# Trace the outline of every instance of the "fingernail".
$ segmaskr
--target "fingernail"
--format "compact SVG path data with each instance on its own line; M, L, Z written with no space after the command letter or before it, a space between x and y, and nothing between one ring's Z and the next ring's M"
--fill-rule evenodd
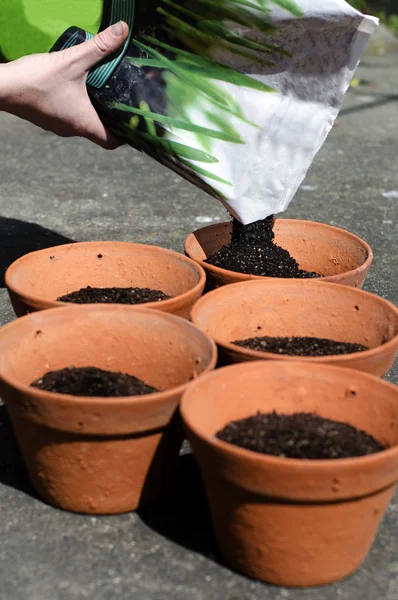
M115 37L119 37L123 35L125 30L125 25L123 21L119 21L111 26L111 32Z

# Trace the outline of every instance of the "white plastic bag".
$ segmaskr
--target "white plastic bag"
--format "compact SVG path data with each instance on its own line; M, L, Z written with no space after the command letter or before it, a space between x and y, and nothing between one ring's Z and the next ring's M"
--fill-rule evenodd
M303 17L295 18L282 10L273 9L273 20L280 32L269 41L281 41L283 48L289 52L290 58L275 54L272 60L277 64L265 74L253 76L274 88L278 92L266 94L235 87L234 95L249 117L253 116L261 131L240 124L240 130L245 140L245 146L234 145L216 141L213 151L219 161L213 168L216 173L233 182L232 190L227 185L217 187L228 200L225 205L242 223L247 224L281 212L287 208L331 129L341 107L343 99L368 40L377 27L379 20L361 14L343 0L298 0L297 3L303 11Z
M288 206L331 128L341 106L343 98L369 37L377 27L378 19L364 16L343 0L143 0L135 3L134 23L131 40L123 60L104 86L89 85L90 96L103 121L136 148L150 155L222 201L229 211L243 223L248 224L285 210ZM87 38L85 32L70 30L69 34L81 42ZM66 36L63 47L70 45L72 41Z

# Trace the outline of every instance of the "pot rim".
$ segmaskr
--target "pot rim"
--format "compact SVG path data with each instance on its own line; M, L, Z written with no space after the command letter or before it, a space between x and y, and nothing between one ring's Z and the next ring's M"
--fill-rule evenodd
M190 418L188 405L197 385L203 384L213 378L227 377L230 370L243 371L247 369L268 368L273 369L281 367L281 363L274 361L255 361L247 363L240 363L229 365L205 374L200 381L194 382L184 392L180 404L180 411L184 424L201 442L210 447L218 453L231 456L235 462L253 462L259 467L273 466L288 471L300 467L304 474L310 472L324 472L329 471L332 478L338 468L344 468L348 473L354 465L360 464L364 466L373 463L375 468L381 463L394 457L398 459L398 443L384 450L364 456L334 459L302 459L273 456L242 448L216 438L214 434L212 436L202 433L194 421ZM330 365L322 365L322 369L327 371L344 374L350 373L361 378L373 381L382 387L397 390L397 386L380 378L358 370ZM302 367L310 373L311 365L303 363L283 364L283 368L295 367Z
M188 302L202 292L206 282L206 273L203 267L197 262L181 253L176 252L172 250L153 245L132 242L110 241L105 241L97 240L99 241L75 242L42 249L28 253L14 261L7 269L4 277L7 288L17 295L25 299L29 303L43 305L47 308L64 307L72 303L54 300L47 300L38 295L35 295L25 292L23 286L16 284L13 280L15 273L23 263L40 254L47 254L60 248L72 248L94 247L100 244L102 248L113 246L128 247L132 249L143 248L150 253L159 252L172 258L180 260L191 267L199 275L199 280L194 287L183 293L165 300L145 303L148 308L155 309L159 304L166 310L172 308L174 304L179 303L183 300Z
M123 406L132 404L141 405L150 402L156 403L160 401L167 401L174 396L183 392L195 379L186 382L178 386L149 394L135 396L105 397L89 396L77 396L40 390L22 382L4 372L0 368L0 379L7 385L23 394L27 394L35 398L44 400L49 404L62 402L76 405L80 404L93 405L110 405L115 408L119 405ZM62 308L52 308L40 312L41 316L55 312L59 315L60 311L89 312L100 309L106 312L112 311L142 313L174 322L199 333L209 343L210 357L209 363L197 377L200 377L214 369L217 362L217 348L215 342L206 334L190 321L166 312L130 305L94 304L86 304L77 306L62 306ZM3 334L7 334L10 329L22 327L25 322L36 317L38 313L32 313L14 320L0 329L0 342Z
M242 347L232 343L222 341L216 337L202 329L198 322L202 305L206 305L212 298L218 295L227 295L229 289L239 286L256 285L265 285L259 279L250 281L242 281L222 286L211 291L197 300L192 309L191 314L192 322L214 340L218 346L247 357L254 358L258 360L273 360L278 361L330 363L343 362L347 363L362 357L371 359L374 355L388 353L396 346L398 349L398 330L394 337L383 344L380 344L367 350L355 352L347 354L337 354L317 357L309 356L302 356L280 355L270 352L254 350ZM326 288L334 288L337 292L342 294L347 293L346 287L336 283L324 281L317 279L300 280L292 278L288 279L282 278L262 278L267 279L266 286L291 285L291 286L304 285L320 285ZM378 302L388 307L388 309L396 315L398 322L398 308L391 302L375 294L356 288L348 287L349 293L376 298Z
M332 282L337 278L343 275L349 276L361 273L369 268L373 261L373 251L367 242L358 236L349 231L342 228L314 221L299 219L284 219L276 218L275 221L279 223L283 222L287 224L292 223L302 224L302 223L314 225L318 227L338 232L342 232L347 236L359 243L367 252L367 256L364 262L356 268L331 275L318 277L313 279L317 281ZM280 277L276 278L272 277L242 273L215 266L205 262L203 259L193 259L188 249L189 241L194 237L197 232L207 230L214 229L231 225L231 222L220 222L197 229L189 234L186 238L184 244L184 250L187 256L196 262L206 270L216 275L228 274L241 281L245 281L253 279L261 279L271 280L276 279L285 281L290 280L306 280L306 278L286 278Z

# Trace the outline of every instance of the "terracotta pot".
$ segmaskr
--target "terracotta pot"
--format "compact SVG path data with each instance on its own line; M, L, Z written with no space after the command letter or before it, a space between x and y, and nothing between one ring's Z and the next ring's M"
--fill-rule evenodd
M0 330L0 393L8 408L14 429L31 479L39 495L48 502L63 509L84 513L105 514L128 512L151 501L161 493L177 460L183 437L182 428L177 409L181 394L191 379L213 368L216 361L216 349L214 343L189 322L169 314L137 307L99 304L62 308L34 313L17 320ZM30 383L48 371L71 366L90 366L132 374L162 391L144 396L116 398L87 398L46 392L30 387Z
M220 352L220 359L223 364L257 360L300 361L311 363L327 363L362 370L380 376L385 375L393 365L398 349L398 309L391 303L375 295L356 289L317 280L277 279L267 278L223 286L202 297L195 305L192 312L192 321L217 342ZM234 341L267 335L278 337L292 336L328 338L338 341L357 343L367 346L369 350L350 354L319 357L297 357L250 350L231 343Z
M146 287L160 290L173 297L167 300L145 304L145 308L153 308L188 318L193 305L203 292L205 281L205 271L195 262L176 252L151 245L120 242L106 242L96 241L63 245L27 254L13 263L6 272L5 280L16 315L21 316L29 312L68 305L68 303L57 302L56 298L87 286L96 287Z
M398 474L398 387L359 371L321 365L269 361L240 364L223 368L198 380L185 391L181 406L181 412L193 450L199 462L207 493L217 541L228 564L249 576L275 584L290 586L311 586L325 584L341 579L354 571L364 559L376 535L378 526L390 501ZM275 410L280 413L313 412L323 417L346 422L369 433L382 443L388 446L387 450L365 457L328 460L301 460L269 456L242 449L219 440L214 435L229 422L253 415L259 410L266 412Z
M276 243L287 250L297 261L300 268L322 274L321 280L342 284L353 287L362 287L373 260L373 253L368 244L353 234L342 229L319 223L301 220L283 219L276 219L274 229ZM232 283L254 279L274 279L239 273L219 268L208 264L203 261L230 242L232 223L219 223L202 228L189 235L185 242L185 253L205 269L209 289Z

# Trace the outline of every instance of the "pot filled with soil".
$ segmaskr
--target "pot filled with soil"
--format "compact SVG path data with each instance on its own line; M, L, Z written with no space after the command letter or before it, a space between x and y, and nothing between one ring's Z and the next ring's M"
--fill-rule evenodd
M398 349L398 309L391 303L373 294L357 289L316 280L307 281L279 279L264 279L237 283L221 287L203 296L195 305L192 312L192 321L218 343L221 364L257 360L302 361L321 364L326 363L362 370L380 376L385 375L393 365Z
M190 234L185 241L185 253L203 267L207 273L208 289L235 282L260 278L316 278L353 287L362 287L373 260L373 253L368 244L350 232L324 224L309 221L286 219L276 219L272 217L244 226L235 219L228 223L220 223L202 228Z
M194 303L202 294L205 283L205 274L200 265L180 254L163 248L142 244L119 242L83 242L59 246L30 253L15 261L6 272L5 279L12 303L18 317L30 312L50 308L64 306L66 302L76 304L99 303L140 304L187 318Z
M2 400L6 403L18 442L33 485L44 500L60 508L80 513L109 514L131 511L156 499L167 485L177 459L183 436L181 421L178 414L178 404L184 389L192 380L215 366L216 350L215 343L188 321L166 313L139 307L98 305L67 307L37 312L17 320L0 330L0 391Z
M398 474L398 387L363 372L321 364L316 369L310 364L272 361L247 363L225 367L203 377L187 389L182 400L181 411L190 442L200 466L209 502L215 534L221 551L228 564L249 576L275 584L290 586L311 586L325 584L341 579L357 569L370 548L393 493Z

